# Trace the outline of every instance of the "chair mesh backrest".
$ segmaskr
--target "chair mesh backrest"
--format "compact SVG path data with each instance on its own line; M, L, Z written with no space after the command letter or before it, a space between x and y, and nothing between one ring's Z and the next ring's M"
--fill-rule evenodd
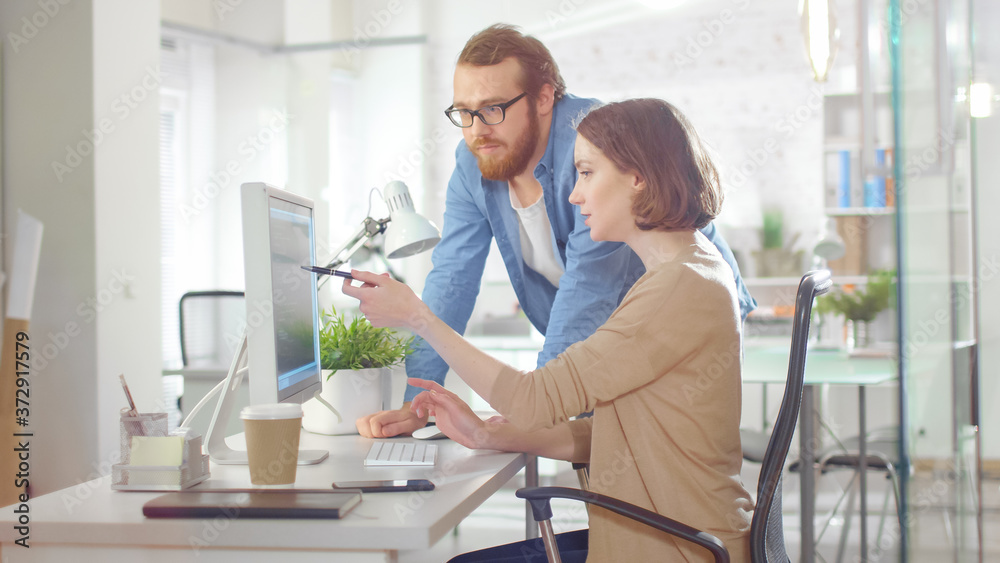
M780 409L765 454L758 483L758 496L751 527L751 562L756 563L788 562L789 558L786 552L783 533L781 484L786 459L799 414L801 404L811 312L814 298L830 290L831 284L829 271L813 271L804 275L799 285L796 298L786 386Z
M181 297L179 307L179 322L182 362L185 367L212 367L227 366L231 363L245 326L246 312L244 293L235 291L195 291L186 293Z

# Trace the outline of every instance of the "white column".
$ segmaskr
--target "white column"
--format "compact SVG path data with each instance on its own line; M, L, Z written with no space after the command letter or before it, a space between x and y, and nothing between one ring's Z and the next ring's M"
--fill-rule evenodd
M116 375L125 372L141 410L153 409L160 396L159 287L158 114L157 77L159 4L118 0L44 0L0 4L0 34L4 39L4 225L12 225L18 207L37 217L46 225L31 330L33 365L31 384L31 486L38 495L108 471L118 448L118 409L125 403Z

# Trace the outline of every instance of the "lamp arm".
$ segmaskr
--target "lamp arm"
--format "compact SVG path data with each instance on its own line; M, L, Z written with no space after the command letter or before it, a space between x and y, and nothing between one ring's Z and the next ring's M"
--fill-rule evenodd
M376 235L385 232L390 219L386 218L377 221L367 216L362 223L361 227L350 240L338 249L331 260L325 267L335 269L345 263L360 249L363 244Z

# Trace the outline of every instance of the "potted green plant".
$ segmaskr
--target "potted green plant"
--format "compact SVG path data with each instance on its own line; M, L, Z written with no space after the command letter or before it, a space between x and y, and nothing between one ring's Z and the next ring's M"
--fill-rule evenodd
M324 379L322 392L314 399L303 405L304 410L303 427L310 432L331 435L356 433L355 419L382 410L389 394L390 368L400 364L412 350L413 337L400 334L390 328L376 328L366 319L360 316L348 319L332 307L321 312L321 329L319 334L320 362Z
M861 348L867 347L870 343L869 323L874 320L878 313L890 307L894 293L895 270L876 270L871 273L863 287L856 287L852 285L838 286L829 293L818 298L814 312L821 316L830 312L843 315L848 327L848 348L856 347Z
M764 212L763 218L762 243L761 249L753 252L756 260L757 275L761 277L776 277L797 275L801 270L804 251L793 249L800 235L796 232L785 245L784 237L783 212L779 209L769 209Z

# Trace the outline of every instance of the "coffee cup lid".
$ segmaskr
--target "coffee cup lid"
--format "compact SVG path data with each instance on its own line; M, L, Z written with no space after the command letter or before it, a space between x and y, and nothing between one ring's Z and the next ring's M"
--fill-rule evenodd
M294 403L278 403L276 404L271 404L253 405L245 407L240 411L240 418L244 419L259 420L303 418L303 410L300 404Z

